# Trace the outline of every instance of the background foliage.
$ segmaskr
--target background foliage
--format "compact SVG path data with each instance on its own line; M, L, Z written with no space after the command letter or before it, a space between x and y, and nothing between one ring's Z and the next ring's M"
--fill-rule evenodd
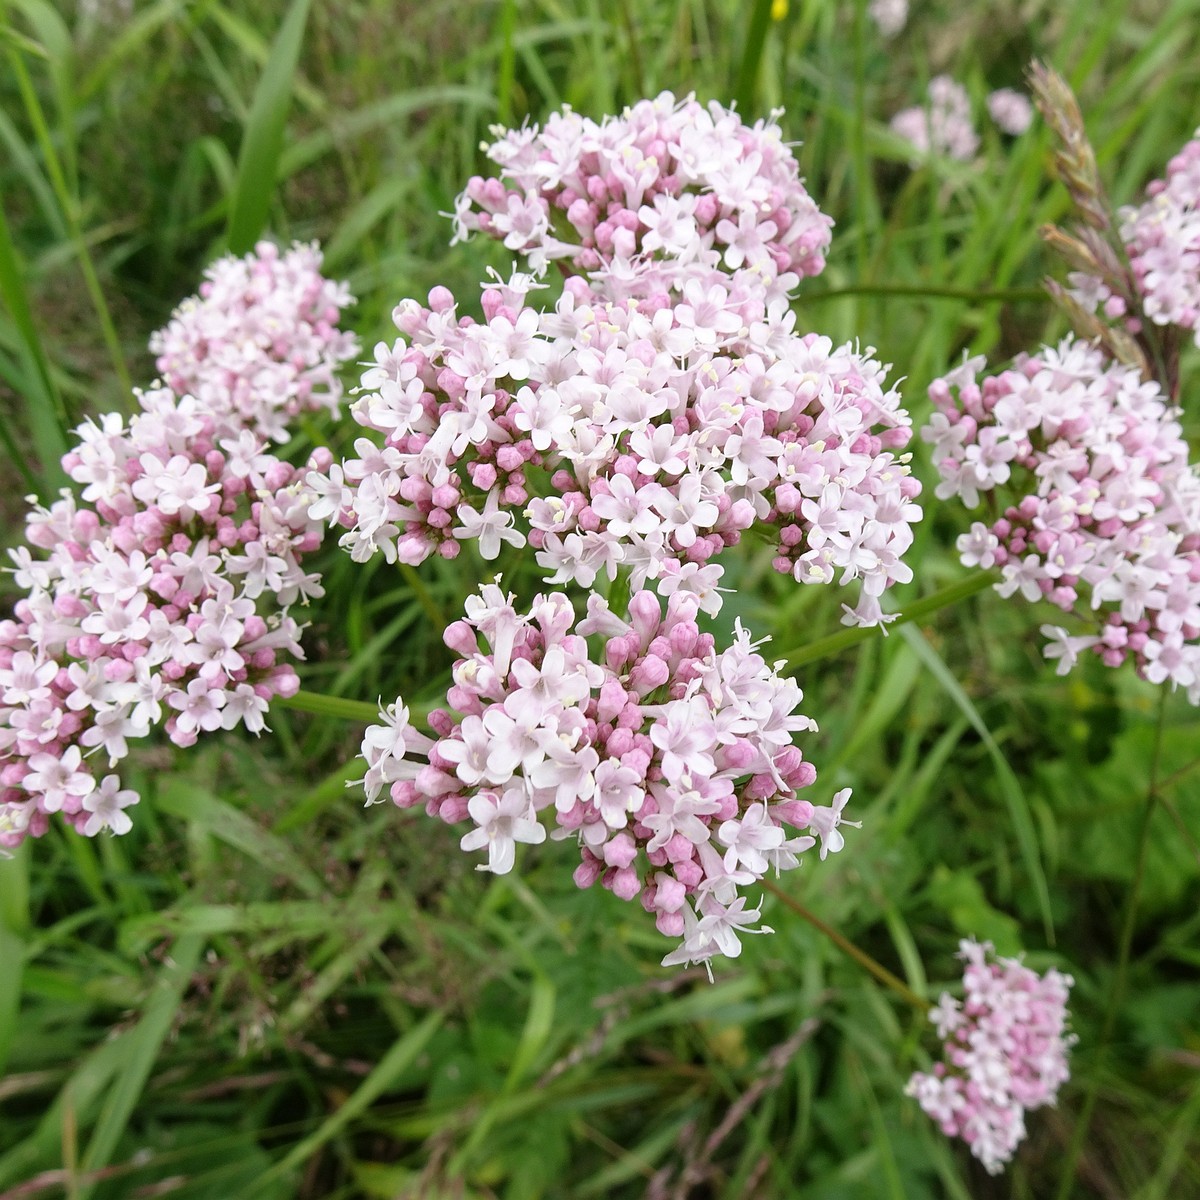
M926 1026L787 908L767 900L774 937L756 939L717 976L659 969L662 941L637 907L572 887L565 857L545 846L504 879L477 875L456 834L415 814L366 810L345 789L361 727L276 709L271 738L223 738L191 752L154 747L131 761L130 781L145 797L131 836L90 841L56 831L0 867L0 1195L94 1197L781 1197L1200 1196L1200 769L1200 722L1186 702L1099 667L1061 681L1040 664L1033 611L986 594L932 620L802 668L807 711L820 719L820 790L852 785L864 824L844 854L786 880L792 894L931 998L956 976L955 941L971 933L1076 975L1074 1077L1055 1110L1038 1114L1013 1169L992 1181L900 1094ZM1114 0L921 5L900 38L886 44L855 4L694 0L507 0L426 6L378 0L9 1L0 5L0 425L9 483L0 502L10 541L19 537L23 491L54 489L63 433L86 413L127 407L128 384L154 376L144 343L221 248L245 249L264 223L278 239L317 238L360 300L350 322L372 343L398 299L444 283L466 296L500 253L478 242L450 249L444 212L473 171L490 123L537 119L565 101L593 117L665 88L739 103L749 117L779 104L813 196L838 222L828 271L801 292L800 323L838 339L862 338L905 375L908 406L921 419L925 384L970 347L1002 358L1063 331L1037 286L1047 270L1037 227L1064 215L1066 195L1048 180L1044 131L1009 142L989 128L977 162L910 169L885 123L943 69L963 78L978 103L1041 55L1074 83L1116 201L1132 200L1200 121L1200 3ZM324 559L329 600L312 615L306 688L359 699L435 696L451 660L431 634L470 586L461 568L355 568L333 548ZM754 556L738 565L736 615L789 647L835 628L837 599L791 585ZM919 534L909 598L957 579L953 519L931 508ZM349 440L349 431L314 421L293 447ZM1194 361L1185 424L1198 433Z

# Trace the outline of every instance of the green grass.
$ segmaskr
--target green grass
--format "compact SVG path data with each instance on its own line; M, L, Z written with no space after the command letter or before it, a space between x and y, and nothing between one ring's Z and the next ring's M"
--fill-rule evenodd
M128 778L144 797L129 837L90 841L55 831L0 868L0 1197L549 1197L1183 1197L1200 1195L1200 942L1200 723L1185 701L1099 667L1059 680L1039 662L1035 614L984 592L939 609L927 598L963 579L951 552L956 516L931 510L918 536L918 578L898 598L918 616L902 635L836 639L837 600L792 586L749 555L728 611L790 651L821 734L812 752L825 791L853 784L864 823L844 854L785 879L787 892L928 997L954 980L956 939L972 933L1074 973L1075 1073L1056 1110L1038 1113L1012 1170L992 1181L901 1095L930 1046L920 1019L780 902L765 901L774 937L754 939L716 978L658 968L664 946L640 908L572 888L566 848L545 845L502 880L476 874L452 831L417 814L362 808L348 780L364 707L402 692L417 707L435 700L450 659L425 631L462 602L464 571L441 563L407 574L322 552L329 604L312 610L305 689L343 699L338 717L277 706L270 738L225 737L184 753L157 744L129 760ZM1036 230L1066 215L1066 194L1047 180L1049 139L1038 129L1013 142L987 132L979 163L909 170L885 122L942 69L963 77L978 101L1038 54L1074 80L1114 198L1129 201L1200 122L1200 4L1065 0L1022 23L1019 5L918 5L907 31L886 45L851 3L738 4L731 0L516 0L456 5L157 0L109 23L42 0L8 0L0 18L0 449L15 484L0 507L15 543L27 490L54 492L64 431L82 415L126 406L126 381L153 377L145 342L221 247L246 248L260 233L320 240L359 298L351 320L368 345L387 335L394 302L444 283L468 298L498 251L478 242L451 248L445 212L479 160L488 125L570 104L593 116L666 88L739 103L749 118L779 105L813 195L838 220L828 271L800 292L800 323L837 339L861 338L905 376L908 408L921 417L926 383L969 347L1003 357L1065 331L1037 289L1049 269ZM349 430L321 422L304 437L348 445ZM1187 427L1197 428L1194 371Z

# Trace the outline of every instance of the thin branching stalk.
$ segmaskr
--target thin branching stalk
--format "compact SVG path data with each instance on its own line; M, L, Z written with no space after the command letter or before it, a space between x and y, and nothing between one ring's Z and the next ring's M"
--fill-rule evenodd
M768 879L763 879L762 886L792 911L801 917L827 938L840 950L871 974L875 979L894 992L908 1004L925 1015L931 1006L898 977L842 934L824 922L798 901Z
M976 572L966 579L931 594L905 607L886 625L841 630L801 646L784 654L783 658L790 671L850 648L878 636L886 636L890 628L921 619L983 591L999 581L999 572L992 570Z

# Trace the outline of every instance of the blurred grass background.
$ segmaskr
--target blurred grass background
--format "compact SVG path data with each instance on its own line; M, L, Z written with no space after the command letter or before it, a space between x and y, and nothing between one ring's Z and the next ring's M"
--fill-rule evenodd
M662 971L663 942L639 908L570 884L571 854L545 846L504 879L477 875L451 831L416 814L361 808L349 779L360 727L275 709L272 738L217 738L191 752L143 749L125 772L144 797L132 835L90 841L54 830L0 870L0 1197L546 1198L1200 1197L1200 723L1185 701L1098 667L1059 680L1039 660L1036 612L989 595L801 671L822 795L851 784L864 825L841 855L785 878L787 890L931 998L957 977L956 940L970 933L1076 975L1074 1077L1055 1110L1037 1113L1011 1171L991 1180L900 1093L930 1044L924 1025L786 908L768 899L764 916L776 930L717 973ZM221 249L246 250L257 233L322 241L329 273L351 279L364 343L392 335L388 314L398 298L449 285L471 309L484 268L506 260L482 242L449 248L448 212L495 121L537 120L564 102L595 118L664 88L738 103L749 119L780 105L811 193L837 221L829 268L797 301L804 327L872 345L895 367L919 421L927 382L970 349L1005 357L1064 331L1037 288L1048 269L1036 230L1066 213L1039 127L1014 142L983 126L982 99L1041 55L1075 84L1115 200L1130 201L1200 123L1200 2L1078 0L918 5L901 36L885 43L858 4L704 0L507 0L445 4L260 0L0 0L0 446L10 482L0 499L9 544L19 539L25 491L54 492L65 431L87 413L128 407L128 385L154 377L145 342ZM305 687L361 700L435 697L451 662L429 627L471 587L462 568L429 563L418 575L351 563L334 548L324 554L328 602L312 613ZM979 160L910 170L886 120L944 70L965 81L982 117ZM836 628L839 598L792 586L753 556L737 563L735 614L788 648ZM919 536L908 599L962 576L951 551L958 515L931 508ZM352 431L314 420L296 442L348 445ZM1194 361L1186 425L1198 431Z

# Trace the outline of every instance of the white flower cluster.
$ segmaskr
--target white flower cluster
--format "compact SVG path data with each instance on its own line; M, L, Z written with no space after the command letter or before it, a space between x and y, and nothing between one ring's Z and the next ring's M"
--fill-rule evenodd
M1145 679L1185 688L1192 703L1200 703L1200 476L1192 466L1177 415L1155 383L1143 380L1137 370L1107 361L1096 346L1067 337L1057 348L1018 358L1012 369L977 382L983 359L973 360L930 387L936 411L923 432L942 478L935 494L943 500L956 495L971 509L984 497L992 510L990 524L977 521L958 543L965 565L1002 568L1001 594L1047 601L1080 619L1080 632L1046 624L1046 654L1063 674L1088 650L1113 667L1131 658Z
M842 849L846 788L821 808L797 797L817 775L792 742L793 734L816 727L797 710L802 690L767 664L739 623L734 643L722 652L696 625L696 598L677 594L665 605L645 590L632 596L626 621L593 594L582 622L563 594L538 595L525 615L493 584L467 600L466 617L446 630L445 641L458 655L446 709L430 714L436 740L413 730L400 701L383 711L383 723L367 730L363 743L368 803L386 788L393 802L403 808L419 804L451 824L469 818L476 825L460 842L465 851L487 850L486 870L503 874L513 869L516 843L539 844L550 836L576 840L582 860L574 879L581 888L599 882L623 900L639 898L663 935L682 939L664 966L740 955L740 934L768 931L742 891L770 870L789 870L820 840L820 858Z
M550 117L543 128L496 129L497 141L485 149L500 169L500 177L471 179L455 206L456 239L480 230L501 240L540 274L552 260L593 275L592 285L612 299L676 289L692 278L704 279L714 270L753 270L762 286L784 276L783 293L801 277L821 272L832 223L803 188L796 162L774 118L747 127L735 111L665 92L596 123L567 109Z
M937 1063L931 1073L914 1073L905 1089L948 1136L960 1136L991 1175L1000 1173L1026 1135L1025 1112L1055 1103L1060 1086L1069 1078L1068 1051L1077 1039L1066 1032L1067 1016L1066 1004L1073 979L1052 968L1041 976L1015 959L995 957L992 945L968 939L961 942L959 956L966 964L963 977L964 997L961 1002L945 992L929 1015L944 1043L944 1061Z
M922 511L906 454L912 425L874 352L797 330L789 291L822 269L831 223L810 198L774 118L748 127L735 112L665 93L596 123L565 109L541 127L502 131L487 150L500 176L472 179L456 205L456 237L485 232L522 257L523 272L484 288L482 323L463 316L445 287L394 309L399 340L378 345L351 415L376 436L357 439L353 458L307 479L317 496L309 515L342 527L341 545L359 562L375 555L414 566L435 554L453 560L469 540L491 561L505 545L530 548L548 586L572 583L589 592L603 576L633 593L627 622L592 593L587 620L568 633L573 616L565 595L542 595L524 618L500 594L477 597L445 636L462 657L447 701L460 716L432 713L433 738L412 731L399 700L363 743L369 799L385 788L401 807L420 802L446 821L475 820L463 849L488 849L490 870L509 870L517 843L544 839L543 811L581 846L580 887L599 881L627 900L639 894L663 933L683 940L666 962L701 962L740 951L738 936L760 918L737 890L821 840L822 854L840 848L846 788L820 809L795 796L815 776L789 736L811 723L792 714L800 689L768 668L743 633L722 653L695 627L696 614L720 609L721 552L755 530L775 545L774 567L804 584L856 584L856 603L843 606L847 624L881 624L884 590L913 576L903 559ZM557 302L540 311L527 301L552 262L566 278ZM589 655L584 636L605 635L603 654Z
M1169 161L1165 179L1153 181L1147 188L1147 199L1141 205L1123 207L1119 213L1119 248L1128 259L1130 271L1110 269L1107 274L1098 266L1093 274L1082 270L1068 273L1068 294L1087 314L1100 313L1108 322L1119 322L1128 333L1145 340L1146 323L1160 327L1174 326L1190 332L1200 346L1200 129L1194 137ZM1169 367L1163 377L1165 387L1175 387L1174 369ZM1164 359L1173 359L1177 352L1169 338Z
M208 267L198 295L182 302L165 328L152 335L150 346L164 381L178 396L191 395L218 420L227 418L263 437L282 443L291 436L290 427L299 413L324 409L336 414L343 389L336 373L340 365L359 351L354 333L337 328L341 312L352 301L347 284L326 279L321 273L322 256L315 244L296 244L284 252L264 240L246 257L225 256Z
M933 155L964 162L972 160L979 148L980 140L974 124L970 97L963 85L947 75L937 75L928 83L926 104L906 108L895 114L890 123L891 130L911 145L914 164ZM1034 108L1027 96L1011 88L1000 88L990 93L985 100L988 114L1001 132L1011 136L1020 136L1031 126Z
M309 483L324 494L311 513L347 527L341 543L358 560L378 553L413 565L435 553L454 558L464 540L476 539L484 558L496 558L503 540L519 547L530 541L549 584L573 581L584 588L627 567L634 591L650 583L662 594L693 591L711 613L719 607L719 552L757 524L777 543L776 568L805 584L860 581L862 594L846 620L869 626L884 619L879 599L888 586L912 578L902 556L911 544L920 486L896 451L910 438L910 422L879 363L848 345L836 349L827 338L794 333L792 313L765 305L759 291L687 283L678 301L613 304L597 297L576 277L551 313L507 304L500 288L485 293L486 323L459 318L450 293L438 288L427 309L407 301L396 309L396 322L407 338L378 348L351 414L385 441L358 439L356 457Z
M157 342L178 349L191 339L191 359L174 358L168 378L195 387L196 396L158 387L137 395L139 411L127 424L118 413L81 426L63 465L75 485L47 508L36 506L27 519L27 544L12 552L14 581L23 591L12 620L0 621L0 849L44 833L54 812L86 836L132 827L126 809L139 798L112 774L98 779L97 762L113 766L128 754L128 740L147 736L160 722L176 745L191 745L201 733L241 725L258 733L272 696L293 694L299 684L289 659L302 657L299 628L288 607L323 594L318 577L305 571L300 560L321 543L323 527L309 517L303 473L268 450L262 440L297 406L317 402L320 379L333 395L332 365L356 351L357 342L327 325L347 296L315 275L316 251L299 247L283 258L265 242L245 260L225 260L210 273L211 286ZM232 313L248 320L246 342L222 349ZM308 467L327 468L329 453L317 452ZM304 378L316 344L322 365ZM275 340L254 341L269 326Z

